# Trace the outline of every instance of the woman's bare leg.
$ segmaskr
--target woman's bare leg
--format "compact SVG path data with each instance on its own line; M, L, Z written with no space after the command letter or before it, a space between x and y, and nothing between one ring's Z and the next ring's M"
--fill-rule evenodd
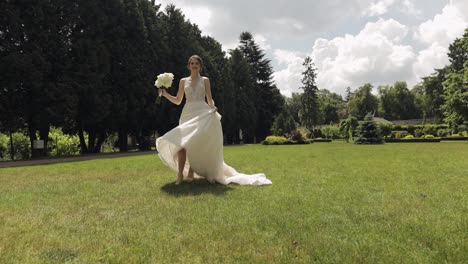
M186 151L185 149L181 149L178 153L178 176L176 182L176 184L180 184L182 182L183 178L183 171L185 166L186 158Z
M187 181L190 182L192 182L194 179L194 172L192 168L190 167L189 169Z

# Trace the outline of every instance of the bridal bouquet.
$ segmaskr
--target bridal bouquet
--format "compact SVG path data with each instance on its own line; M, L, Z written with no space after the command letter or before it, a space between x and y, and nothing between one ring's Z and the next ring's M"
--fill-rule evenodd
M165 89L169 88L172 84L172 83L174 76L172 73L164 73L158 75L156 80L155 82L155 86L159 89ZM160 103L161 99L160 98L162 94L160 90L158 93L158 97L156 103Z

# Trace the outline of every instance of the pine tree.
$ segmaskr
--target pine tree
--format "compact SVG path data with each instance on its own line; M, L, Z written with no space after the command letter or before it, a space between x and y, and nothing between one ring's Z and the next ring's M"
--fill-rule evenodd
M302 88L304 91L301 97L301 109L299 113L302 125L303 125L310 130L312 130L314 126L318 124L319 116L318 88L316 85L316 70L312 61L311 57L306 57L303 63L304 68L305 66L305 71L302 73L303 77L301 81L304 86Z
M368 113L360 124L357 130L358 130L357 135L357 139L355 140L355 144L382 144L383 142L383 138L381 137L377 128L377 126L373 120L373 115L372 113Z
M265 58L265 54L255 42L251 33L247 32L243 32L240 36L240 42L241 44L239 48L251 66L255 80L253 84L255 93L253 97L252 97L256 111L256 120L255 141L262 141L269 133L276 116L281 110L285 101L273 81L273 72L270 59Z
M226 116L226 127L228 142L239 142L239 131L241 130L243 134L243 142L250 142L255 135L257 118L256 120L256 108L252 99L254 95L254 78L252 75L252 69L248 62L243 56L242 52L238 49L231 50L231 56L229 61L230 69L232 76L232 91L226 91L226 95L229 96L225 103L227 111L230 111L231 115Z

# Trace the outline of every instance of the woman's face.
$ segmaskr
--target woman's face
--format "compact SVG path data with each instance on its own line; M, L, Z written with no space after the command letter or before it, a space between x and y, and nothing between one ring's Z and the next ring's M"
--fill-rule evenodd
M188 66L191 71L200 72L201 68L200 62L196 59L191 59Z

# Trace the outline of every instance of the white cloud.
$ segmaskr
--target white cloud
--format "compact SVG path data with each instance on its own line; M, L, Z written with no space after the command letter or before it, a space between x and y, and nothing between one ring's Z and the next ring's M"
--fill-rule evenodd
M303 70L302 62L303 63L304 56L296 52L277 49L274 52L275 60L281 65L287 65L287 68L281 70L274 73L274 80L283 95L291 96L292 92L299 92L302 90L298 89L302 86L301 81L301 74Z
M448 47L443 47L436 43L433 43L430 47L419 52L415 63L413 67L416 77L422 77L427 76L432 73L433 73L435 68L440 68L449 63L448 56L446 55L448 51Z
M343 94L347 86L356 87L368 82L376 84L385 84L392 83L397 80L406 80L412 76L411 63L415 56L414 52L411 46L401 44L401 40L405 37L408 32L407 27L392 19L386 20L380 19L376 22L369 22L356 36L348 35L344 37L338 37L331 40L321 39L316 40L313 48L312 57L316 64L318 69L318 76L317 83L320 88L326 88L334 92Z
M395 0L380 0L382 1L377 1L371 2L368 8L363 11L363 15L374 16L379 16L384 14L388 12L390 6L392 6L395 2Z
M209 8L205 7L190 6L186 6L183 8L183 12L189 20L193 23L198 25L200 29L205 33L203 34L208 34L211 33L207 31L207 28L210 22L210 19L212 15L212 11Z
M263 35L259 34L256 34L252 37L254 37L255 44L256 42L262 50L266 51L270 49L271 49L271 45L269 44L267 40Z
M441 13L434 16L434 18L423 22L419 27L415 37L415 38L428 46L420 51L414 65L415 79L417 80L434 72L434 68L441 68L448 64L449 62L447 54L449 45L457 38L462 36L465 28L468 26L468 1L454 0L449 2L443 9Z
M464 30L467 26L467 18L468 14L461 14L459 9L453 4L449 4L444 7L441 14L437 14L434 18L423 23L419 27L416 37L419 40L427 44L438 43L443 46L448 46L456 38L461 36Z
M368 81L376 85L393 83L399 80L408 81L411 87L420 77L429 75L436 68L442 67L448 62L447 53L448 46L456 38L461 36L468 25L468 0L359 0L297 1L293 2L262 0L250 1L244 0L231 1L223 0L161 0L162 5L172 2L185 13L187 18L198 25L204 34L208 34L221 42L225 51L234 48L238 45L240 32L247 31L252 33L255 40L268 55L272 55L275 72L274 79L283 94L299 91L303 60L307 53L313 58L318 70L318 86L342 94L347 86L355 88Z
M422 10L417 9L414 4L413 1L414 0L404 0L402 4L403 4L402 11L408 15L413 16L417 17L415 18L420 18L423 13Z

